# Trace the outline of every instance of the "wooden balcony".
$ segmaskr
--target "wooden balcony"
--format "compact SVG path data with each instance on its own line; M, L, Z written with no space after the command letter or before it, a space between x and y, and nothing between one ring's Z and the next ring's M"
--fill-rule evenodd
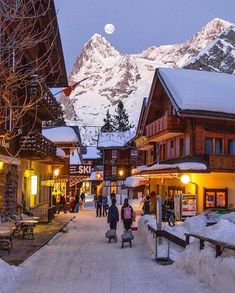
M176 136L180 135L184 133L184 123L179 117L172 115L166 115L156 120L152 123L146 126L146 136L149 142L156 142L172 138Z
M56 157L56 145L51 141L39 133L32 135L21 136L20 143L20 157L23 157L37 160L38 159L42 159L49 156Z
M216 155L212 154L214 155L208 155L209 162L209 166L211 170L219 171L223 171L227 170L230 171L234 171L235 173L235 156L231 155Z
M41 100L39 104L38 111L39 109L40 116L42 119L43 120L52 120L57 118L60 117L61 113L61 109L60 105L57 101L56 99L50 91L48 88L44 96Z

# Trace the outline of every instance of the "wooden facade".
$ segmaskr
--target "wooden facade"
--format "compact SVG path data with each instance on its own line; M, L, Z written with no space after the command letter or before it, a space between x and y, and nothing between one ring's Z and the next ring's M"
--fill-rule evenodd
M14 53L14 61L9 64L2 62L0 75L5 74L12 75L11 66L15 66L15 76L16 80L20 76L17 85L13 84L11 91L7 92L8 86L3 83L0 89L1 96L0 119L0 149L1 159L4 163L4 167L0 174L0 213L4 214L16 212L17 204L22 205L28 208L49 200L50 194L50 188L41 185L41 181L46 181L52 177L52 165L63 165L64 161L56 155L56 145L47 139L42 134L42 121L56 120L62 112L59 104L49 89L49 87L64 87L68 85L62 48L54 4L53 0L47 2L34 0L33 2L26 0L23 5L34 3L35 7L39 4L38 11L45 5L45 12L38 16L37 21L30 28L30 23L25 17L25 22L24 33L27 34L27 25L29 31L35 30L35 45L27 48L18 48ZM5 39L14 36L14 26L17 22L8 23L4 22L7 26L1 28ZM32 195L30 188L32 181L32 174L37 178L37 194ZM37 42L36 36L41 36L39 32L43 31L50 23L49 34ZM7 94L11 98L12 104L8 105L2 96ZM7 57L5 51L1 50L1 58ZM9 198L9 190L11 190L10 200ZM9 48L9 57L12 53ZM31 11L32 15L37 11Z
M118 194L127 194L127 189L124 189L124 183L127 177L131 176L131 170L137 166L144 163L144 151L139 151L134 147L133 143L132 146L114 147L104 148L100 148L103 154L103 174L104 180L103 193L108 196L110 195L112 191Z
M231 181L231 176L235 178L235 117L231 115L211 113L206 113L200 110L188 111L187 115L178 108L174 100L168 87L167 81L157 71L153 81L149 99L147 104L143 106L135 140L136 144L138 148L145 151L145 165L150 166L157 164L161 165L168 164L176 164L187 162L203 163L207 168L203 171L197 170L163 169L159 167L158 171L141 173L152 175L152 189L161 193L164 199L168 195L166 186L173 185L169 177L173 174L179 178L181 173L187 173L192 177L194 182L197 186L197 190L201 190L199 207L199 211L203 210L203 188L209 188L228 189L228 197L226 191L226 202L223 207L235 206L235 197L232 191L235 187ZM208 182L203 182L203 173L207 173L205 177L211 176ZM185 192L195 192L195 188L187 187ZM174 182L175 185L183 185L179 182ZM220 175L222 180L212 178L219 178ZM224 184L220 184L224 179Z

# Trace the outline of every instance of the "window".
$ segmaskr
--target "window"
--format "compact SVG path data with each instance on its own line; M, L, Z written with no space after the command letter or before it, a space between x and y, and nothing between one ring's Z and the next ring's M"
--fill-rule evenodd
M112 159L116 159L117 157L117 150L112 150Z
M184 139L182 138L180 138L180 157L183 157L184 155Z
M227 208L228 206L228 190L227 188L223 189L206 189L205 187L204 192L204 207L205 209L210 208Z
M112 175L116 175L116 166L112 166Z
M235 155L235 140L229 140L228 147L229 148L228 153L231 155Z
M166 158L166 144L161 144L160 147L160 160L165 160Z
M208 154L212 154L213 152L213 139L211 138L206 138L205 143L205 153Z
M138 150L133 150L132 148L131 152L131 156L138 156Z
M215 154L222 154L223 152L223 140L219 138L216 138L215 141Z
M215 154L219 155L224 153L223 146L223 144L224 142L222 138L206 138L205 141L205 153L208 154Z
M170 142L170 156L171 158L175 156L175 142L176 141L172 140Z

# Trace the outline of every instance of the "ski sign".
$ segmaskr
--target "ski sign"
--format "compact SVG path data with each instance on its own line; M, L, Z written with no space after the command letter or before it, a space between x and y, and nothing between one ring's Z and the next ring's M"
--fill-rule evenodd
M89 176L91 174L91 170L92 166L91 165L81 164L77 165L79 164L74 165L76 164L72 165L70 165L70 175L76 175L85 176Z

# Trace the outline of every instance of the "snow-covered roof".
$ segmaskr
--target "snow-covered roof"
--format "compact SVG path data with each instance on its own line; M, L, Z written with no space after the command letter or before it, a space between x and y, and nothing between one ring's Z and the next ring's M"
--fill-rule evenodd
M82 154L82 156L84 160L91 159L99 159L100 157L100 151L98 150L96 146L88 146L87 148L86 146L87 152L86 154Z
M132 169L132 173L133 175L138 174L144 172L158 171L170 169L178 169L181 171L205 171L207 170L207 166L205 164L196 162L182 162L184 163L168 164L160 164L158 163L148 167L149 166L143 165L138 167L134 169Z
M128 187L134 188L139 186L144 185L146 184L148 179L144 177L140 176L129 176L131 177L127 177L124 184Z
M68 126L60 126L62 127L57 127L45 129L42 130L42 134L47 138L53 142L56 143L67 142L65 143L74 142L78 142L79 140L73 128L72 128Z
M211 72L192 70L186 69L160 68L158 70L160 77L163 81L163 86L169 91L173 104L182 111L189 110L195 110L233 114L235 114L235 75L222 73Z
M70 156L70 164L81 164L81 159L79 155L77 148Z
M64 158L65 156L66 158L66 156L65 152L60 148L57 148L56 151L56 155Z
M102 132L99 134L98 143L98 148L122 147L126 145L135 135L135 130L128 130L130 131L120 132Z

